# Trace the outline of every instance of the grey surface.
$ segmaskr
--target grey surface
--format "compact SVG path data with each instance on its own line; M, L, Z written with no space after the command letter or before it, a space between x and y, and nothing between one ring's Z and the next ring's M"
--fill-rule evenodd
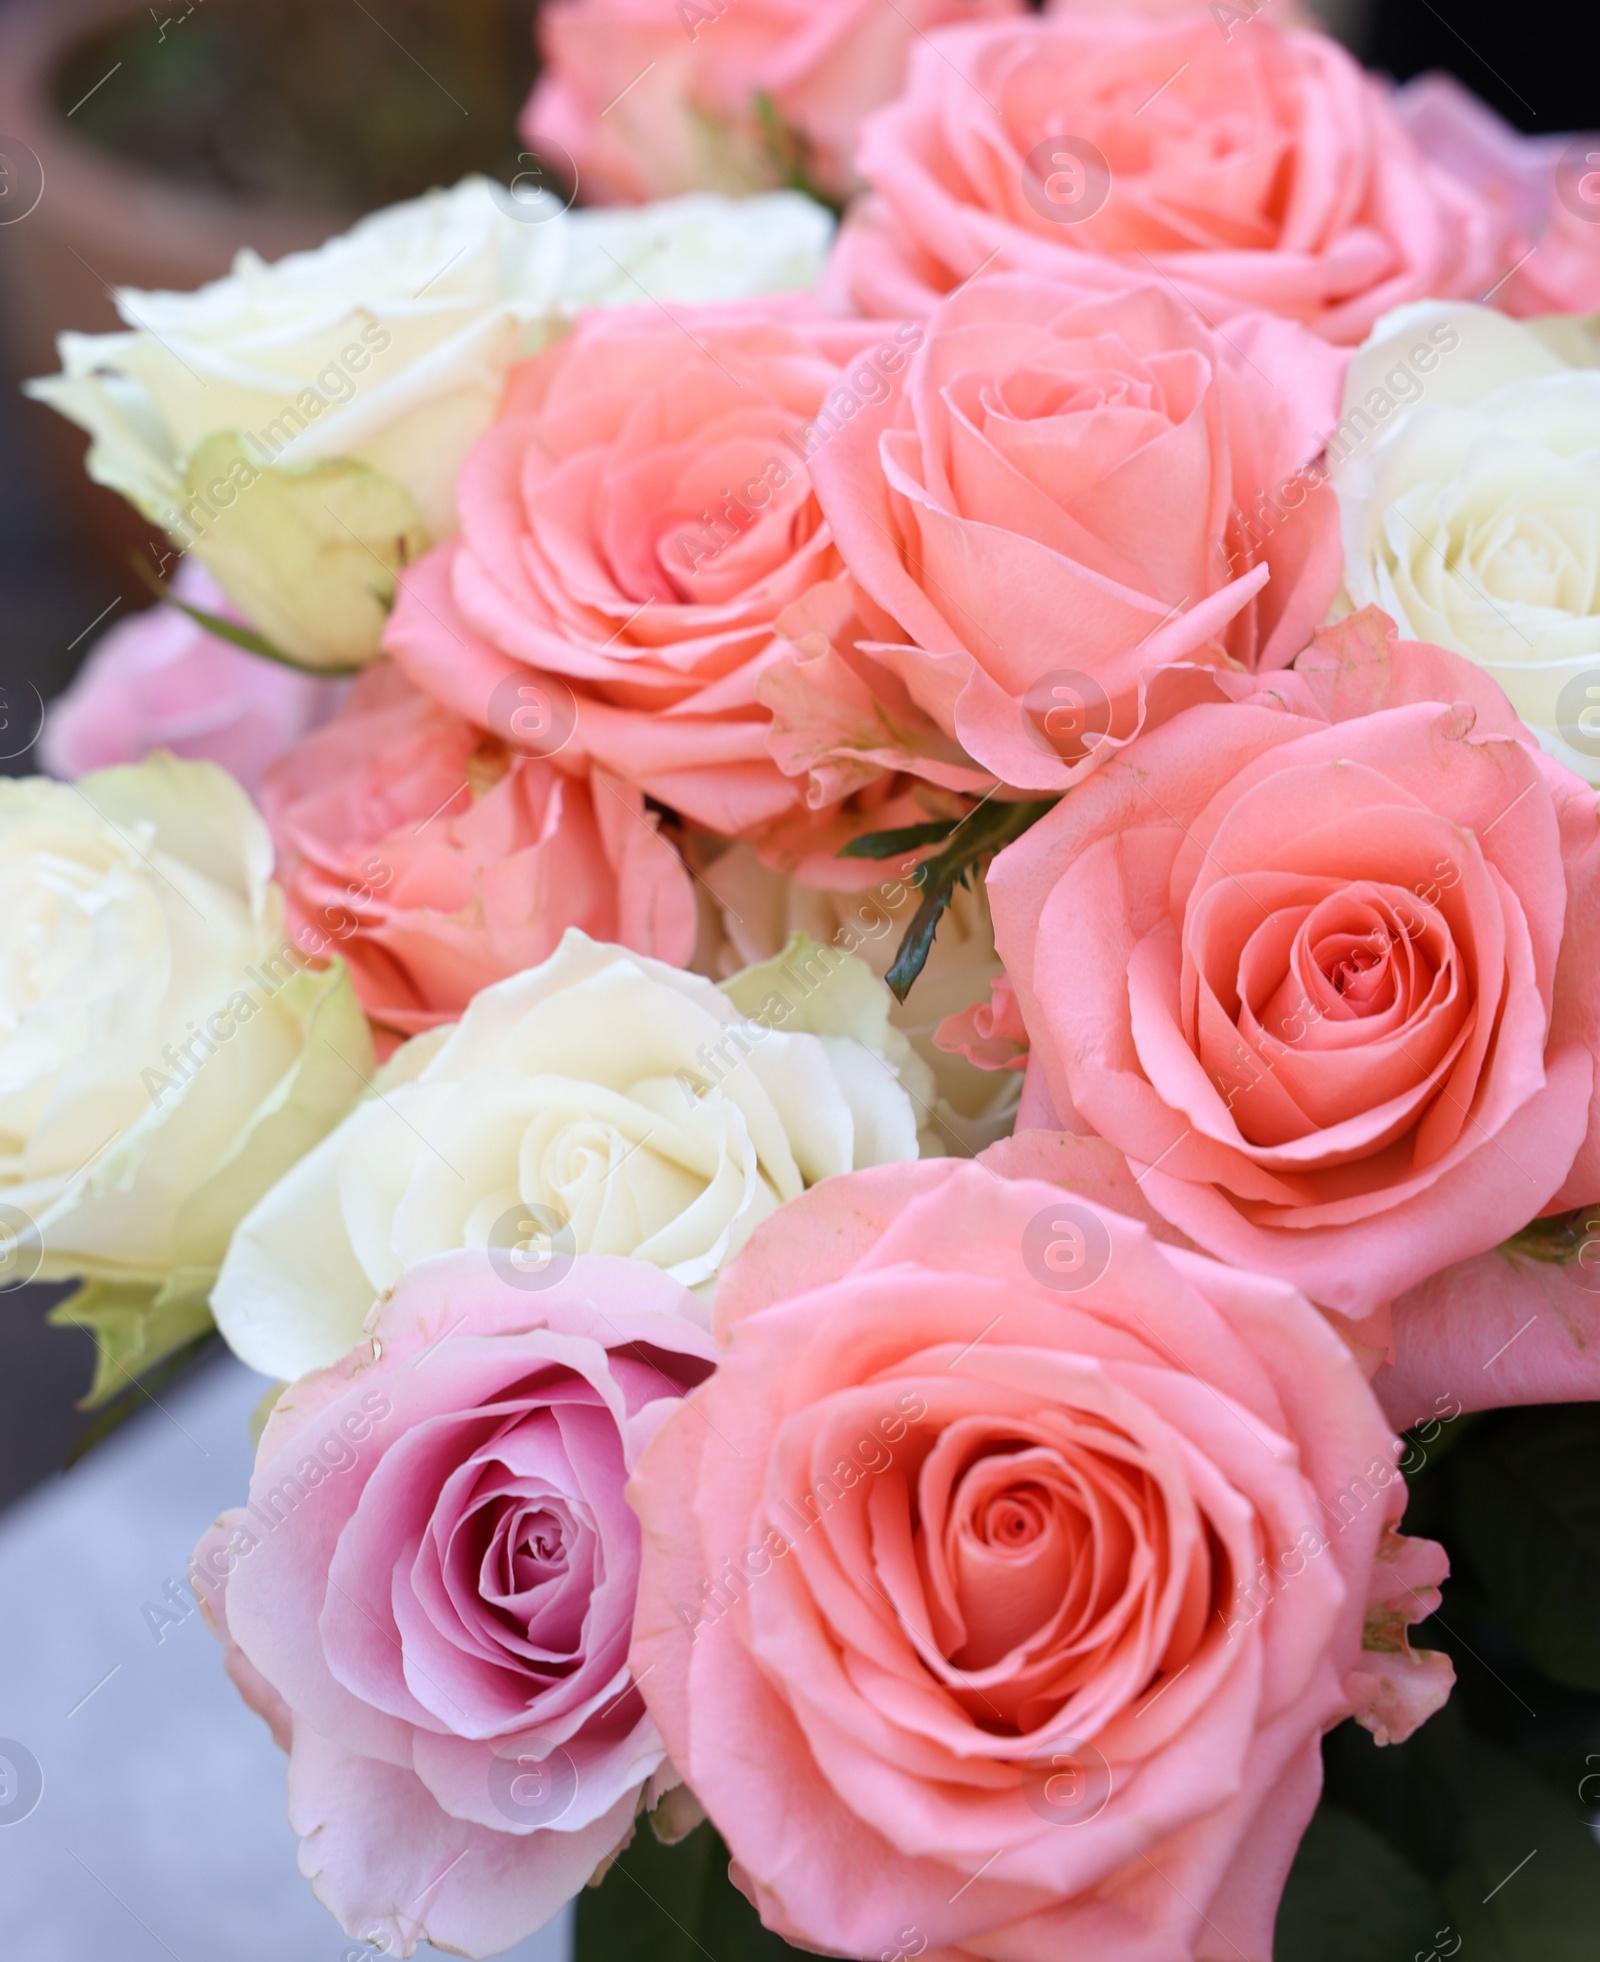
M0 1955L13 1962L356 1962L377 1952L344 1937L296 1870L296 1842L285 1819L285 1762L263 1724L239 1699L221 1668L221 1652L196 1611L157 1640L143 1607L184 1574L192 1544L217 1513L244 1495L251 1460L247 1423L264 1385L229 1358L203 1370L73 1472L45 1486L0 1518L0 1737L25 1744L44 1770L43 1800L27 1818L0 1829ZM516 1962L565 1962L571 1937L563 1923L511 1951Z

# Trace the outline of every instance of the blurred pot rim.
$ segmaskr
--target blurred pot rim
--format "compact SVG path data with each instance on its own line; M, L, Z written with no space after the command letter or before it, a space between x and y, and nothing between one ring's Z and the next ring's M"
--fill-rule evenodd
M227 265L243 237L268 260L317 244L349 227L355 211L261 201L193 187L81 138L55 104L53 82L67 56L98 29L148 17L148 8L125 0L14 0L0 12L0 135L31 148L43 170L43 195L27 226L46 213L86 243L101 239L113 253L125 253L130 243L153 236L170 250L176 244L201 267Z

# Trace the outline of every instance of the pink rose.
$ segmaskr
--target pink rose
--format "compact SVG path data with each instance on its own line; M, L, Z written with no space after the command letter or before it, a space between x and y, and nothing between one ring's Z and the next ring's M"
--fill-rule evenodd
M1600 1400L1600 1205L1554 1220L1540 1221L1502 1247L1446 1269L1405 1293L1394 1305L1391 1350L1372 1384L1396 1426L1408 1428L1465 1410Z
M1535 1218L1600 1196L1600 1130L1592 1101L1600 1026L1600 825L1593 791L1540 752L1493 682L1467 660L1398 638L1386 617L1370 610L1319 636L1290 673L1261 679L1247 698L1191 707L1143 734L995 861L989 880L998 944L1032 1039L1025 1121L1099 1136L1125 1157L1155 1212L1213 1255L1287 1279L1321 1304L1359 1322L1440 1270L1493 1248Z
M857 634L856 646L972 757L1010 786L1062 789L1097 745L1124 740L1139 722L1145 676L1172 663L1277 668L1299 651L1334 599L1343 567L1335 500L1315 462L1336 419L1345 357L1294 325L1256 313L1215 332L1167 288L1145 280L1108 296L1039 275L986 275L934 308L924 342L886 400L866 407L817 452L810 467L823 513L852 576L890 623ZM839 690L815 659L779 716L779 738L827 715ZM1275 485L1289 508L1274 525L1260 511ZM927 742L905 745L904 767L916 769ZM880 713L864 740L882 746L887 718ZM763 699L779 701L783 671L763 684Z
M1572 135L1529 136L1519 132L1449 74L1429 72L1397 91L1394 105L1407 130L1428 159L1507 215L1509 223L1499 275L1489 294L1498 308L1518 317L1600 310L1600 136L1586 142Z
M572 337L514 372L498 421L467 460L458 489L462 534L406 572L384 644L418 684L465 717L504 736L523 696L570 758L582 756L720 835L747 835L804 808L804 782L781 771L769 750L770 716L756 684L776 657L777 619L786 607L843 569L804 462L818 416L830 406L883 399L903 350L890 328L826 320L804 301L697 310L686 322L653 307L588 315Z
M161 747L180 757L218 763L255 796L265 768L305 733L331 715L344 688L250 653L212 635L175 607L160 604L119 623L98 641L71 687L48 708L40 745L41 759L51 774L70 781L99 769L137 761ZM185 559L174 590L197 608L232 619L234 610L199 563Z
M831 289L867 312L908 313L992 263L1004 269L1066 270L1112 291L1131 274L1166 278L1192 296L1209 319L1251 307L1297 319L1334 342L1358 343L1382 313L1408 299L1478 295L1497 275L1502 223L1484 201L1421 158L1377 82L1329 37L1258 18L1231 34L1210 9L1171 18L1087 14L946 29L913 50L907 92L864 124L857 164L876 194L847 221L830 272Z
M1003 972L992 981L990 999L943 1018L932 1039L940 1052L966 1057L975 1067L987 1071L1022 1071L1027 1066L1029 1039L1013 983Z
M480 988L547 960L569 927L680 966L692 957L697 906L690 877L636 790L599 772L570 775L539 755L520 755L433 702L386 662L366 672L340 716L281 759L267 775L261 802L277 846L291 927L300 945L319 953L336 942L369 1017L404 1036L457 1020Z
M1442 1553L1393 1533L1405 1500L1393 1436L1353 1357L1307 1301L1282 1284L1160 1245L1144 1226L1037 1181L1001 1179L983 1167L931 1161L831 1180L766 1221L721 1283L718 1373L660 1431L629 1488L645 1541L633 1669L674 1763L728 1841L739 1882L785 1939L838 1955L881 1956L919 1938L931 1955L999 1961L1269 1956L1279 1892L1319 1791L1321 1732L1354 1712L1384 1739L1402 1737L1448 1695L1449 1661L1409 1652L1405 1625L1436 1605Z
M1024 0L717 0L553 0L540 13L544 68L521 123L526 142L571 156L589 202L641 202L697 190L750 191L781 185L796 175L841 201L855 187L851 163L862 117L899 94L912 40L932 25L1017 13Z
M1513 232L1531 233L1544 221L1551 200L1555 164L1567 140L1560 136L1526 137L1454 77L1441 71L1418 75L1394 93L1393 104L1398 118L1427 159L1505 213Z
M1449 1421L1466 1411L1600 1399L1600 1211L1599 1206L1536 1222L1505 1245L1441 1271L1399 1297L1390 1312L1387 1346L1346 1336L1396 1431ZM1103 1139L1029 1127L1038 1120L1025 1109L1014 1135L981 1151L981 1161L1003 1176L1037 1178L1143 1222L1164 1243L1199 1253L1193 1242L1154 1209L1126 1159Z
M290 1814L315 1891L348 1931L408 1958L423 1939L462 1955L496 1954L547 1922L631 1833L637 1807L677 1783L627 1668L639 1556L639 1527L623 1500L625 1482L670 1407L708 1374L714 1345L692 1322L692 1297L648 1263L586 1256L541 1277L477 1253L440 1256L411 1271L369 1320L371 1340L283 1393L262 1436L248 1506L224 1515L198 1545L191 1571L241 1692L290 1754Z

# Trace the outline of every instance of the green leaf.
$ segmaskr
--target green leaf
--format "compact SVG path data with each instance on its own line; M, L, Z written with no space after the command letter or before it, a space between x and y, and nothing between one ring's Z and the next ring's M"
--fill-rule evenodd
M86 1327L97 1344L96 1372L90 1390L77 1407L86 1411L102 1409L126 1392L168 1358L210 1335L214 1326L207 1299L215 1279L215 1271L187 1269L174 1274L163 1284L137 1285L91 1281L52 1309L48 1318L53 1325Z
M662 1845L646 1821L640 1819L633 1842L607 1872L601 1883L578 1898L576 1962L699 1962L771 1962L797 1952L761 1925L755 1910L727 1877L728 1849L709 1823L703 1823L675 1846Z
M803 135L786 120L769 93L757 90L753 96L753 106L763 145L786 187L803 193L838 216L842 215L842 203L820 185L815 176L811 147Z
M182 598L147 566L139 553L129 553L129 561L142 581L158 600L185 615L214 637L253 654L302 673L313 672L332 678L360 673L359 667L311 670L303 663L292 659L256 632L193 604Z
M1504 1251L1556 1265L1577 1262L1585 1247L1592 1244L1600 1227L1600 1208L1589 1206L1565 1214L1537 1219L1504 1243Z
M1463 1937L1462 1956L1474 1962L1593 1962L1600 1923L1600 1855L1575 1792L1566 1800L1542 1776L1496 1746L1475 1737L1472 1746L1470 1796L1466 1814L1467 1855L1461 1867L1441 1884L1440 1894L1453 1929Z
M950 833L942 850L922 863L911 877L925 894L885 979L897 998L903 1003L925 964L932 947L939 921L949 906L955 889L975 872L979 864L1016 839L1053 808L1055 800L1031 802L1001 802L991 799L975 807Z
M248 438L230 430L206 436L189 457L181 496L185 514L208 513L190 545L233 603L281 656L319 674L355 670L376 657L402 571L422 557L432 541L412 496L401 482L348 456L298 464L260 462L263 453L286 454L287 434L269 429Z
M839 857L880 861L947 840L962 820L948 819L861 835L847 844L838 853Z
M119 1399L106 1407L78 1439L65 1460L65 1469L71 1469L122 1427L131 1418L157 1400L157 1393L180 1376L213 1345L217 1338L214 1330L208 1330L176 1352L142 1378Z
M1482 1422L1455 1461L1454 1534L1496 1611L1534 1662L1558 1683L1590 1691L1600 1690L1600 1404L1577 1404L1500 1412Z
M1417 1872L1364 1822L1326 1803L1317 1812L1299 1850L1280 1906L1273 1951L1286 1962L1406 1962L1420 1950L1426 1956L1445 1920L1435 1893Z

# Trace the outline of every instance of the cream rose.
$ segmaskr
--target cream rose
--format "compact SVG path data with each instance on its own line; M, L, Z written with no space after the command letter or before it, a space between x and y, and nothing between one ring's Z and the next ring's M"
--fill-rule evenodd
M1354 607L1375 603L1396 620L1404 637L1439 644L1466 656L1491 673L1546 750L1592 783L1600 784L1600 334L1577 318L1517 322L1485 306L1428 302L1399 309L1383 318L1348 369L1341 425L1330 450L1343 527L1346 591Z
M859 985L885 992L858 963L858 985L829 988L798 1010L770 989L754 1021L711 982L570 930L548 962L481 991L458 1024L418 1038L397 1053L363 1103L265 1197L236 1232L213 1299L219 1327L249 1365L288 1380L333 1362L360 1338L369 1310L421 1259L458 1248L486 1248L501 1271L531 1289L558 1278L573 1254L615 1254L650 1261L702 1295L763 1217L827 1175L918 1157L917 1112L888 1051ZM829 1009L838 1033L814 1034Z
M10 1279L83 1277L92 1283L80 1319L114 1323L127 1353L150 1360L152 1312L169 1338L205 1327L205 1301L233 1227L276 1180L345 1113L372 1067L370 1037L341 963L313 972L286 949L270 837L242 791L219 767L158 755L140 765L93 774L74 787L40 779L0 780L0 1219Z
M875 871L875 884L856 891L830 891L807 886L764 864L751 846L739 843L704 867L700 888L717 899L717 916L703 932L696 965L721 981L753 962L775 963L782 973L784 951L797 933L819 946L811 966L818 967L820 949L857 956L881 982L887 974L921 896L915 888ZM983 1071L963 1056L939 1050L934 1032L946 1018L988 1001L994 980L1002 973L985 889L980 884L957 888L939 926L928 960L903 1004L884 991L889 1023L931 1073L931 1099L918 1113L925 1141L936 1141L936 1152L971 1155L1011 1133L1022 1087L1019 1073ZM787 965L803 975L806 956Z
M374 656L399 570L455 529L455 481L462 459L490 422L509 367L556 336L580 310L665 300L714 301L809 287L817 278L832 230L827 212L792 192L744 201L697 195L631 212L567 213L548 192L527 198L478 177L373 215L319 249L268 265L246 250L230 275L192 293L120 293L125 333L61 337L62 374L28 384L30 392L90 431L89 474L122 494L209 567L230 598L279 650L309 667L352 667Z

